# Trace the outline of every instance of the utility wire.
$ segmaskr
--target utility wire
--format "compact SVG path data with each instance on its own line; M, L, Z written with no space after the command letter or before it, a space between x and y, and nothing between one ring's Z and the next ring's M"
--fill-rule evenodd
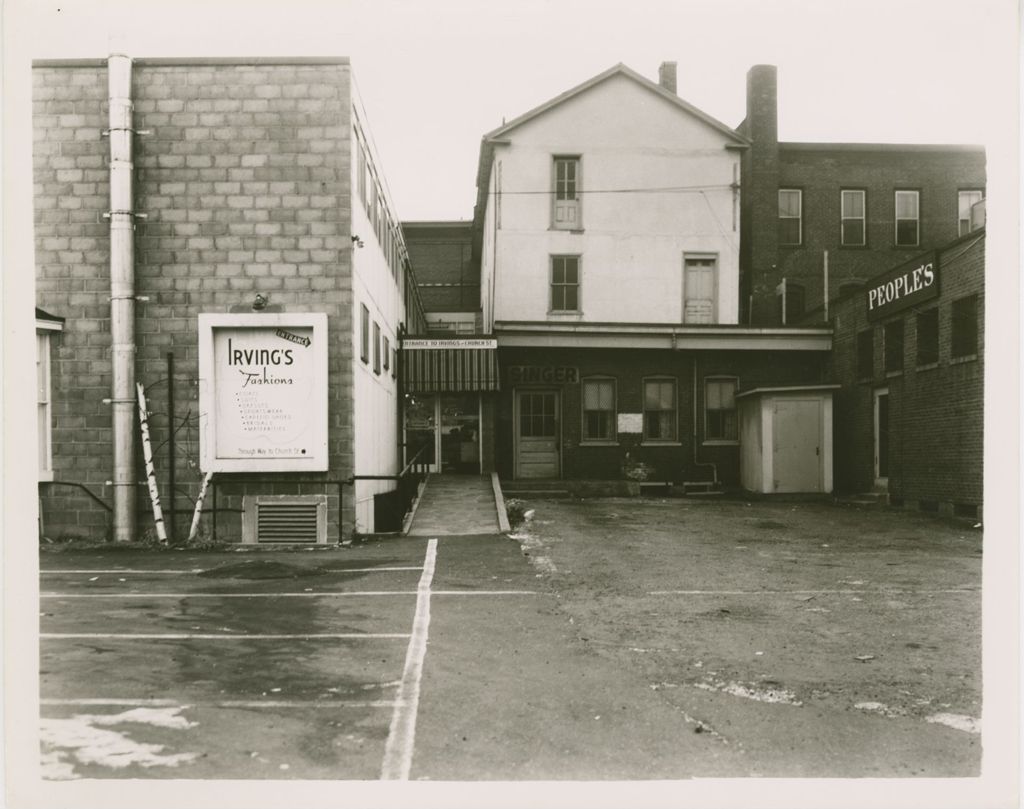
M707 190L720 190L736 188L733 184L712 184L708 185L676 186L639 188L597 189L583 189L575 192L577 196L595 194L661 193L702 193ZM538 190L504 190L487 192L489 196L508 195L551 195L555 193L552 189Z

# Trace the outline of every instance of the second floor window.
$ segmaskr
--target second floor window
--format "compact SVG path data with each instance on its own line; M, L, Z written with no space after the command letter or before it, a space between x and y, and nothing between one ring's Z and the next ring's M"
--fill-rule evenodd
M915 190L900 190L895 192L895 246L918 246L920 238L919 197L919 192Z
M951 307L951 357L955 359L976 356L978 348L978 317L979 299L978 295L973 295L953 301Z
M554 194L552 227L560 229L578 230L582 228L580 196L580 157L560 156L554 158Z
M778 193L779 220L778 225L778 244L783 245L800 245L802 241L802 191L798 189L780 189Z
M972 228L972 207L983 199L983 192L979 190L961 190L958 194L958 218L959 222L958 227L958 232L959 236L963 236L971 232Z
M579 311L579 256L551 256L551 296L550 311L555 312L574 312Z
M846 246L864 246L866 242L866 215L865 194L864 190L842 190L841 195L841 245Z
M363 363L368 363L370 354L369 344L370 338L370 326L369 311L367 307L361 304L360 313L360 330L361 334L360 347L360 358Z
M381 372L381 333L379 324L375 321L373 324L373 367L374 373L379 375Z

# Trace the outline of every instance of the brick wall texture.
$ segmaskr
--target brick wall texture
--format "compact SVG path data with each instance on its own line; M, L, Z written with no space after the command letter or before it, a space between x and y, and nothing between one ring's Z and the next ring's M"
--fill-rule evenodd
M577 369L579 379L591 376L610 377L616 381L616 413L640 413L643 409L643 382L646 377L667 377L676 381L678 440L671 445L636 445L635 439L620 434L615 446L581 446L582 426L581 383L542 386L559 388L561 403L560 423L563 478L569 479L620 480L626 451L632 459L655 467L654 479L677 482L711 480L712 472L704 463L717 464L719 479L731 488L739 486L739 445L704 445L704 383L706 377L737 377L740 391L767 385L821 384L828 368L826 352L740 351L723 350L703 352L638 349L499 349L499 362L503 374L496 412L496 469L503 478L514 478L514 388L507 378L508 366L568 367ZM694 368L696 363L697 380L697 457L694 453Z
M940 248L958 237L958 194L960 190L984 190L986 183L985 154L981 147L912 146L777 142L775 71L759 65L748 74L747 117L740 129L753 142L742 161L741 321L761 325L779 324L779 307L775 289L783 278L804 288L807 310L821 309L824 301L824 251L828 251L830 300L838 297L841 284L862 282L928 249ZM920 218L919 245L911 248L895 247L895 190L919 190ZM866 246L841 246L841 192L845 189L866 191ZM802 190L802 241L797 247L778 244L778 189Z
M984 279L985 238L982 231L958 240L939 252L940 297L873 323L866 320L866 292L848 296L836 304L833 322L835 330L831 369L835 381L843 384L835 399L836 490L854 492L871 491L874 481L874 391L888 387L890 407L888 492L895 502L911 507L937 508L945 513L980 511L983 501ZM951 357L952 302L973 295L978 295L978 354L962 359ZM938 308L939 326L939 363L917 368L916 311ZM904 323L903 372L884 373L884 324L902 319ZM870 378L859 378L857 370L857 335L866 329L872 332L874 365Z
M166 504L168 437L175 433L179 509L188 512L199 487L197 315L201 312L249 311L256 292L268 295L276 312L327 312L330 339L329 418L330 472L318 477L334 479L352 475L351 279L350 78L348 63L139 63L133 70L134 127L151 133L135 136L135 209L147 218L137 220L135 239L136 295L147 298L136 303L137 381L146 385L158 474ZM109 209L106 65L41 63L34 68L34 155L37 304L67 321L52 351L54 478L83 484L109 502L111 470L111 410L102 400L111 396L108 224L102 215ZM109 516L69 486L46 486L44 520L48 534L101 534L109 529ZM235 476L227 478L219 499L220 508L240 508L242 493L291 493L295 488ZM306 490L331 494L329 537L339 528L337 488L313 483ZM175 359L175 424L168 424L167 353ZM219 531L230 539L240 528L239 514L227 511L219 515ZM140 533L152 524L145 489L139 488ZM186 531L191 514L179 515L179 531Z
M480 264L472 259L472 222L459 223L403 223L403 232L410 259L416 270L416 277L425 312L476 312L480 310Z

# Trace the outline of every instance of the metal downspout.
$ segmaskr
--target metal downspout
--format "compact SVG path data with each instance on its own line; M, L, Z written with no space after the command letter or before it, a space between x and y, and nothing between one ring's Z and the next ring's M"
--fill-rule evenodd
M133 147L132 60L124 55L112 53L108 59L110 168L110 249L112 396L113 470L113 538L117 543L135 540L136 526L136 482L134 434L135 394L134 274Z

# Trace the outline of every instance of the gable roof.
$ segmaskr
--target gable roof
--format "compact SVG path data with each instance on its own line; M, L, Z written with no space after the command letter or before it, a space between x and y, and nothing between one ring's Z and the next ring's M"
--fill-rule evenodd
M742 146L749 145L749 140L725 124L685 101L677 95L638 73L622 63L618 64L521 115L483 136L484 141L501 139L512 130L557 106L587 91L597 85L615 76L624 76L702 121Z
M476 182L477 194L473 220L474 228L478 228L482 220L487 180L493 160L495 144L501 143L512 130L615 76L624 76L710 126L732 141L729 147L743 149L749 147L751 141L735 130L682 99L677 95L643 76L621 62L607 70L576 86L489 132L482 137Z

